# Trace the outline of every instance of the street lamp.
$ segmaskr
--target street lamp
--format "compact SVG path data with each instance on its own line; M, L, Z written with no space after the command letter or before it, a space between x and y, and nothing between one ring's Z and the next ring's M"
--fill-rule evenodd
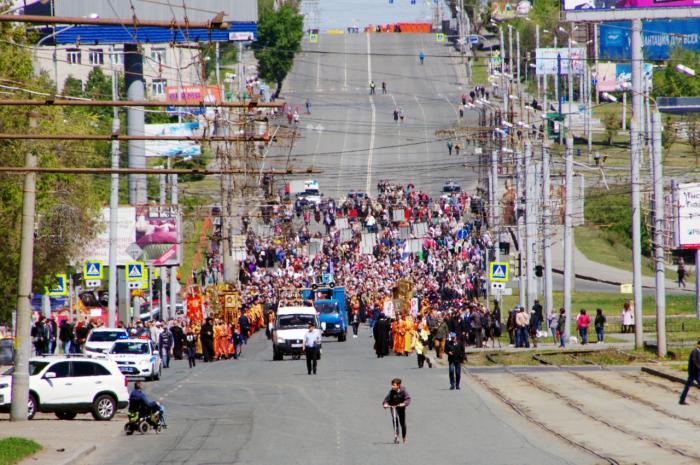
M677 64L675 68L677 72L690 76L695 76L697 72L693 69L688 67L681 64Z

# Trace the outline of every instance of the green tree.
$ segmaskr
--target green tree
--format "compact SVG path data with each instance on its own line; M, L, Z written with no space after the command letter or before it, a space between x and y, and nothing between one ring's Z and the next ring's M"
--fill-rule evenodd
M84 92L83 85L82 81L76 78L71 75L69 75L64 82L63 89L63 96L84 97Z
M604 124L606 137L607 145L611 146L614 137L620 127L620 120L618 114L615 112L611 112L605 114L602 119Z
M96 187L98 178L88 175L52 174L39 174L37 178L34 271L33 289L40 292L56 272L66 271L69 262L79 254L81 246L94 235L96 210L104 201ZM7 321L16 302L21 234L23 175L0 173L0 254L4 258L0 263L0 293L3 297L0 307L0 321ZM93 134L99 121L94 115L79 114L60 107L18 107L4 107L0 115L0 132L10 133L61 134ZM4 166L23 166L26 152L34 151L40 167L104 166L105 162L95 143L78 141L39 141L9 140L0 142L0 152ZM13 83L18 88L42 92L55 87L45 75L37 76L33 73L31 57L22 28L4 23L0 28L0 80ZM18 90L6 98L27 98L26 93Z
M676 66L680 64L700 72L700 53L688 50L677 49L672 52L667 65L653 74L653 92L654 97L662 96L669 97L681 97L696 96L700 95L700 79L690 78L686 75L677 71Z
M301 41L303 37L303 18L295 7L289 4L285 4L277 11L267 8L261 10L258 25L258 40L252 44L258 64L258 71L261 78L269 83L275 83L277 96L281 91L283 82L293 65L295 55L301 50Z

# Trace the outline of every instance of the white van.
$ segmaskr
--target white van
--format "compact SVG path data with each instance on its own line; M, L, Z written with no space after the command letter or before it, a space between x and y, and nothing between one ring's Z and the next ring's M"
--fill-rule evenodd
M286 306L278 308L276 315L275 323L272 331L273 353L273 360L282 360L285 355L291 355L295 358L301 358L304 333L308 331L308 325L311 321L315 324L316 328L320 328L318 316L316 310L313 306Z

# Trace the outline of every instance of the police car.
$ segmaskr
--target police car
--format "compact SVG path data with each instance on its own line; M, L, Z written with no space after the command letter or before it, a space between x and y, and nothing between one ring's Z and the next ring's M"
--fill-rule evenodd
M162 371L162 361L154 343L148 339L121 339L115 341L108 353L107 357L116 363L121 373L130 378L134 377L155 380L160 379Z

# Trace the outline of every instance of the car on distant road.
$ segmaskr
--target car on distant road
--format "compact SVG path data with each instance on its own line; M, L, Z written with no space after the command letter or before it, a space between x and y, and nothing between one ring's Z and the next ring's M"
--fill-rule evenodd
M81 354L72 354L65 356L40 356L31 358L29 362L29 385L28 418L32 419L37 412L53 412L59 419L72 420L80 413L91 413L94 419L104 421L112 419L118 409L127 408L129 396L126 377L120 372L116 363L103 357L94 357ZM10 412L12 378L10 373L6 372L0 379L0 412Z
M450 180L443 185L442 191L444 194L457 193L461 192L461 186L453 181L451 180Z
M152 341L145 339L118 339L112 346L107 355L108 358L116 363L121 373L128 377L143 377L152 380L156 380L160 379L162 372L162 360L155 345Z
M84 349L84 353L101 353L99 354L107 353L117 339L128 339L128 334L125 328L95 328L90 331L87 337Z

